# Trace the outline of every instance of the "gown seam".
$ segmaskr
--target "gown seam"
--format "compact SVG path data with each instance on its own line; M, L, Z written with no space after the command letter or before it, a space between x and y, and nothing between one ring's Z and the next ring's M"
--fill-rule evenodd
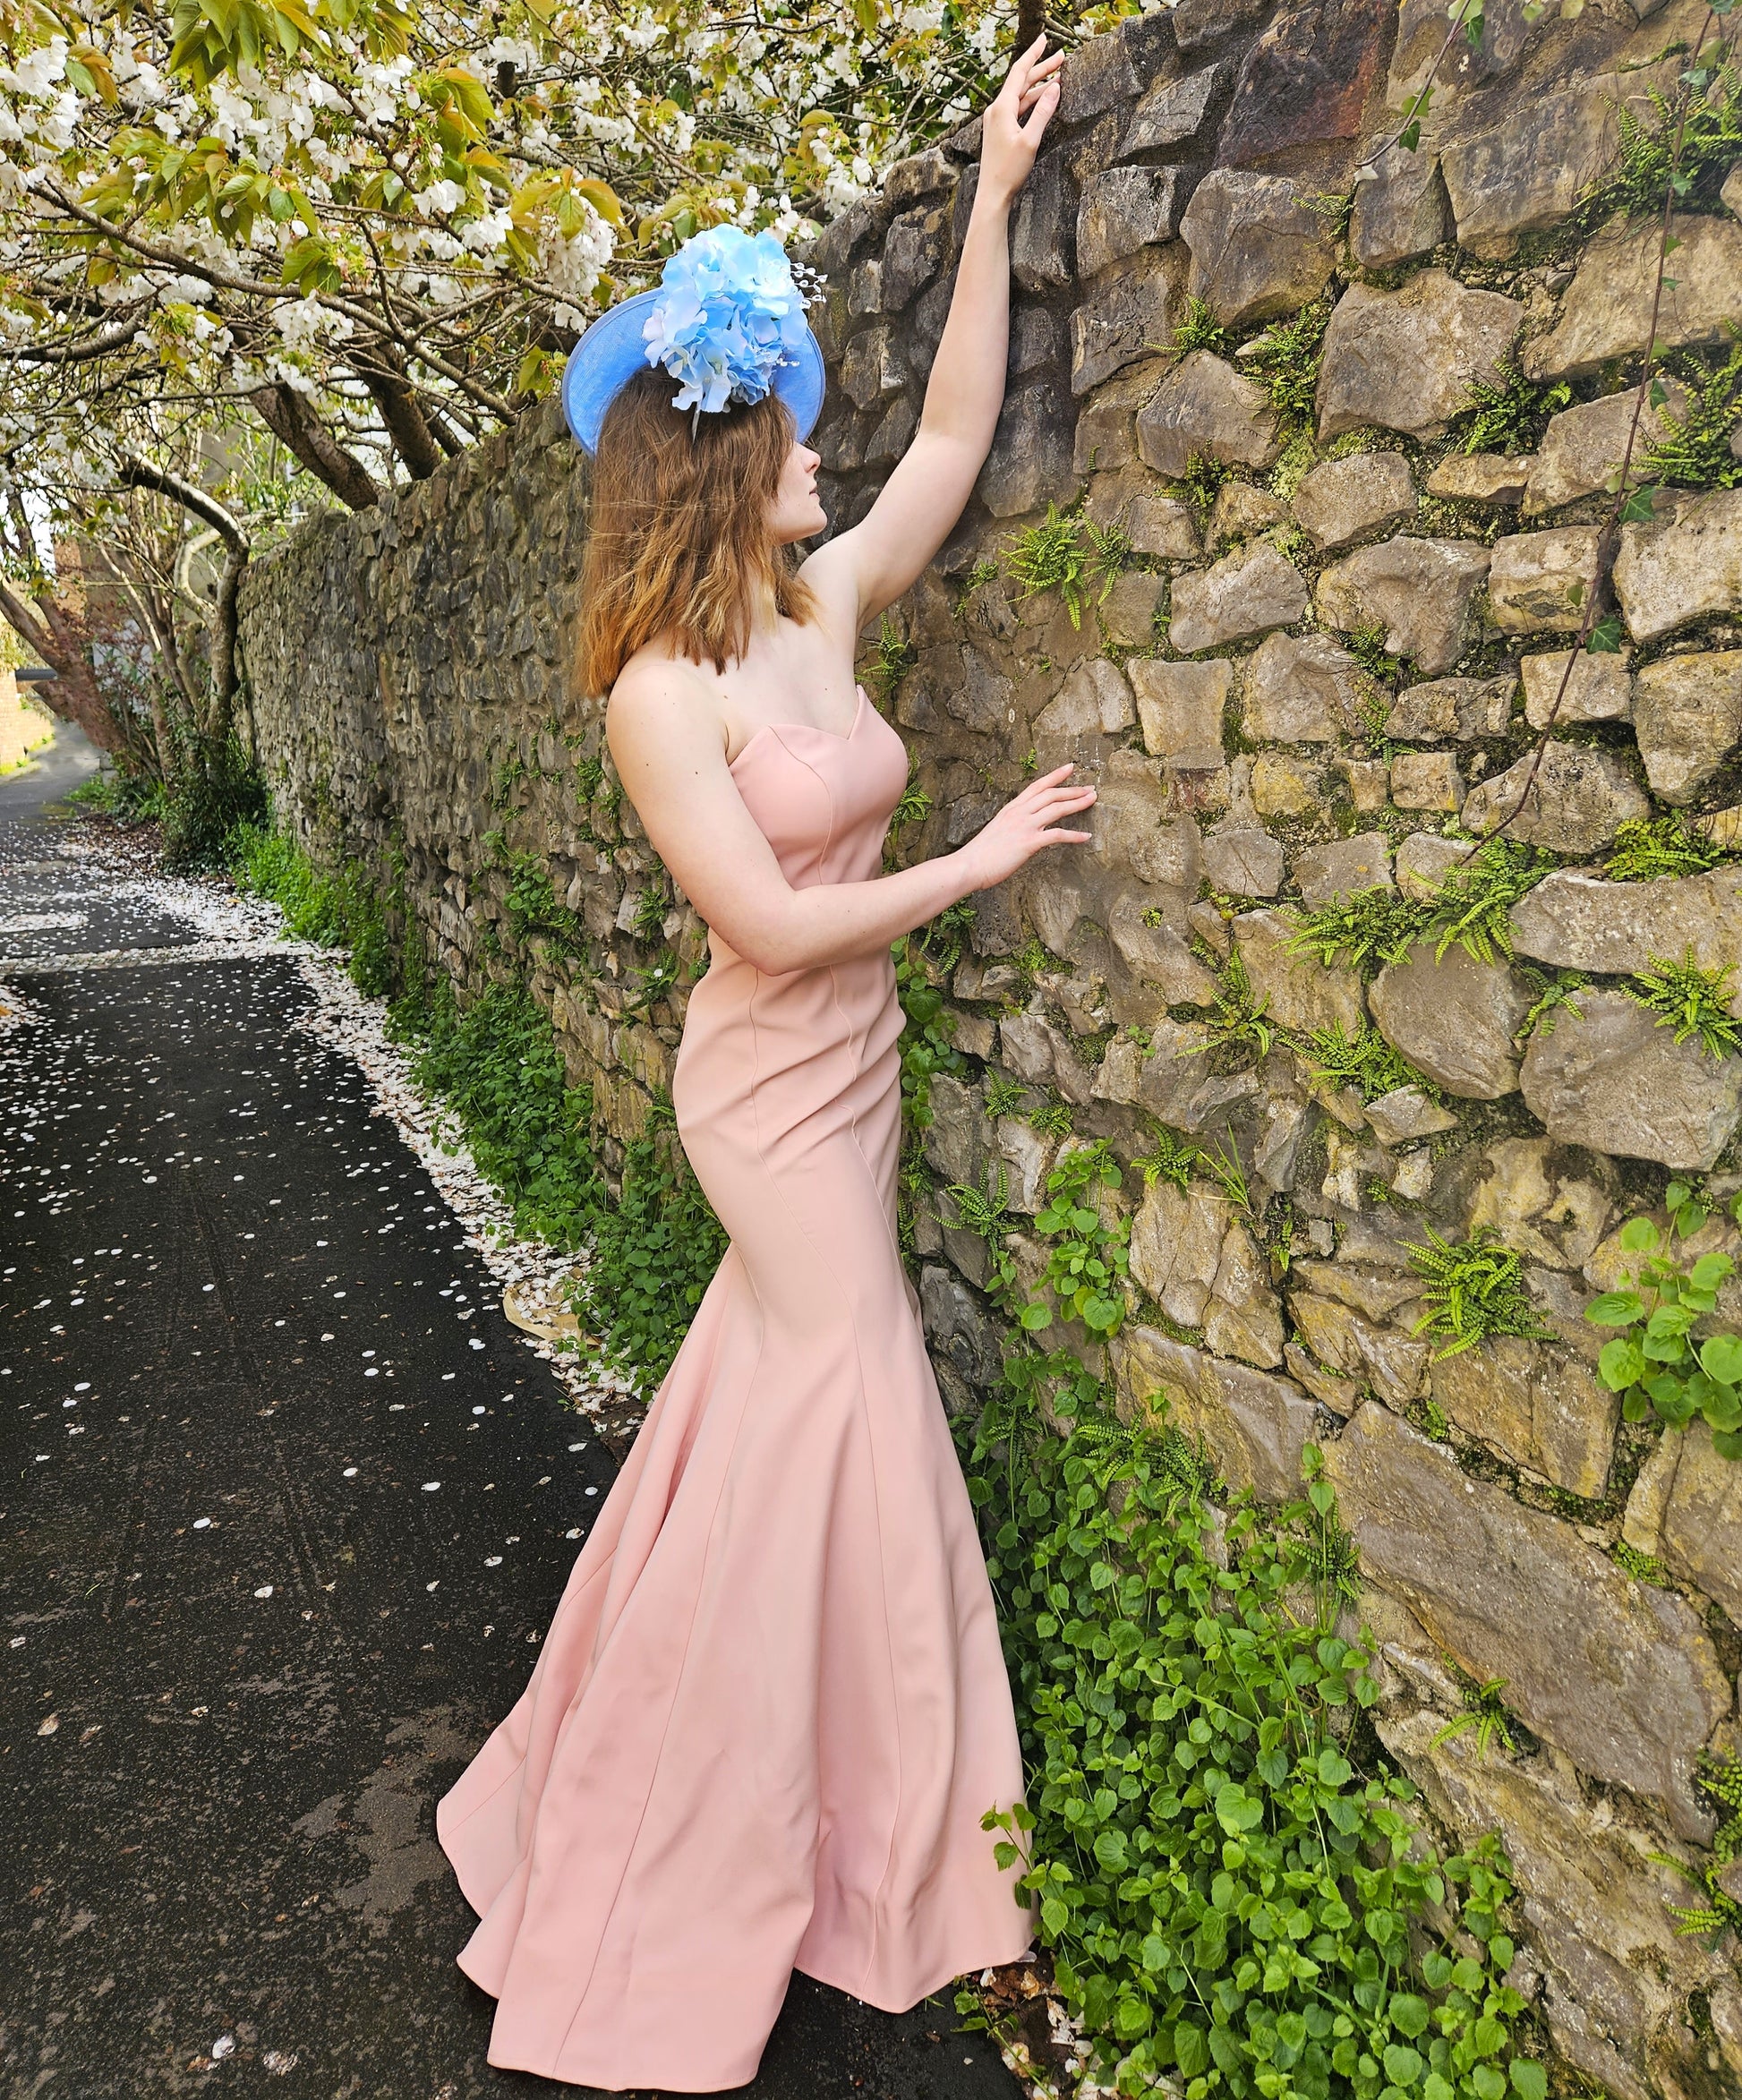
M624 1852L622 1868L605 1916L613 1913L653 1793L670 1736L672 1719L683 1683L705 1585L705 1570L712 1552L720 1505L724 1496L730 1468L722 1467L713 1506L710 1513L707 1544L704 1553L683 1649L673 1682L671 1696L635 1831ZM556 2071L591 1990L604 1935L602 1932L586 1978L552 2061L552 2076L561 2075ZM766 1345L765 1322L759 1337L756 1355L744 1386L747 1396L754 1384ZM743 1411L740 1407L738 1425L741 1427Z

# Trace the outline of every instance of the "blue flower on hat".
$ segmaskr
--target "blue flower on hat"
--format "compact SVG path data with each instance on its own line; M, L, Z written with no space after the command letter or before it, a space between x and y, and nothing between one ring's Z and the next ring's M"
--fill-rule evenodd
M798 352L807 333L802 298L792 277L790 261L775 234L766 229L753 236L734 226L722 225L696 235L665 261L659 295L643 325L647 363L661 363L681 383L672 405L716 412L733 401L754 403L769 392L775 369Z

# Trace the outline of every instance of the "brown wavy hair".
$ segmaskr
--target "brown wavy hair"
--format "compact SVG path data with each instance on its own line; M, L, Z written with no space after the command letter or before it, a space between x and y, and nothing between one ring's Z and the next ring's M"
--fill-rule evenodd
M584 696L603 697L636 650L665 635L680 655L721 673L747 650L759 605L771 599L780 613L806 625L819 610L813 592L798 577L792 548L772 536L768 516L795 434L789 410L773 390L759 401L700 415L692 437L692 410L672 407L673 380L664 370L648 367L626 381L605 413L592 467L587 538L583 559L576 675Z

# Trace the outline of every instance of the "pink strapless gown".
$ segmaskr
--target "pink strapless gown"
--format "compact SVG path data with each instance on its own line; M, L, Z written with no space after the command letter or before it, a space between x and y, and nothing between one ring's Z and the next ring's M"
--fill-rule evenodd
M889 953L770 977L711 935L711 968L693 990L672 1086L679 1129L731 1242L576 1561L525 1693L437 1809L438 1835L481 1922L458 1959L497 2000L490 2062L604 2089L726 2090L753 2079L794 1968L885 2010L906 2010L961 1973L1020 1958L1034 1922L980 1817L1020 1797L1022 1765L987 1574L896 1236L900 1012ZM903 743L861 694L850 736L785 723L760 730L732 764L740 794L794 887L876 876L887 820L907 781Z

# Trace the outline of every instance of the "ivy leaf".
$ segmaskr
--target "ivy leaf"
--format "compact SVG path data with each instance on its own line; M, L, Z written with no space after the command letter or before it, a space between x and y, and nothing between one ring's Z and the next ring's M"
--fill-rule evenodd
M1610 614L1594 623L1584 646L1589 653L1617 653L1623 646L1625 633L1623 623L1618 615Z
M1661 491L1658 484L1649 483L1636 486L1627 493L1620 510L1618 522L1624 525L1649 521L1654 513L1654 500Z

